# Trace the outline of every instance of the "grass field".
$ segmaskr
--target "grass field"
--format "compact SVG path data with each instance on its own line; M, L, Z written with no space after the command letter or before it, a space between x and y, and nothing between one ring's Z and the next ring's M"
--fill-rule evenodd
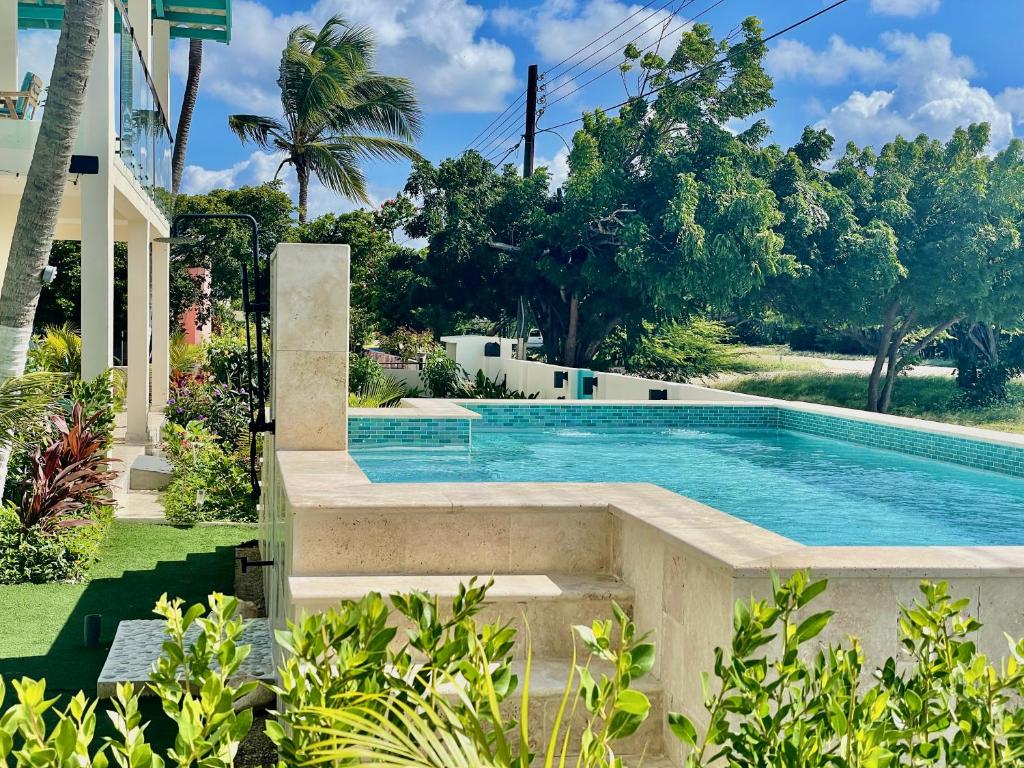
M234 546L257 536L255 526L204 526L188 529L152 524L115 522L86 583L0 586L0 676L46 678L49 691L66 692L81 690L94 694L97 679L118 622L124 619L153 618L152 607L162 593L185 598L189 602L203 601L210 591L233 592ZM103 629L100 648L86 649L83 643L84 617L89 614L101 614Z
M1007 431L1024 432L1024 382L1011 383L1011 400L1005 404L982 408L965 407L959 399L959 391L953 379L944 377L901 378L895 385L891 414ZM868 379L867 375L818 372L789 372L741 377L718 383L719 388L754 395L863 409L866 404Z

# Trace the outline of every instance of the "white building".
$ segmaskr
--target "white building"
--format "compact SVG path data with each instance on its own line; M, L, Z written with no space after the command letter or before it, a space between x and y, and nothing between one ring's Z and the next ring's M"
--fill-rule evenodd
M162 408L167 399L169 315L168 245L154 240L169 235L172 137L169 85L170 40L177 37L229 42L231 21L229 0L109 0L87 88L86 102L55 238L81 242L82 377L94 377L113 365L114 289L114 242L127 242L128 255L128 442L147 442L150 408ZM0 278L2 282L21 198L41 120L20 103L0 114ZM55 44L64 11L62 0L0 0L0 92L20 91L31 79L18 64L18 29L52 29ZM149 356L152 360L152 392L150 388Z

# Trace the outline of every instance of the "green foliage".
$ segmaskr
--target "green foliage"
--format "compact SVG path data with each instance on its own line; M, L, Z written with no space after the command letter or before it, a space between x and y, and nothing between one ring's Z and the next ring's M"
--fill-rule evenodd
M350 352L348 356L349 368L349 389L353 392L358 392L372 382L385 376L383 367L373 358L367 355Z
M47 418L58 410L59 398L67 383L65 377L42 371L38 371L0 381L0 446L28 446L41 425L45 424Z
M71 381L68 395L60 402L66 417L72 417L75 405L80 405L83 411L91 420L91 430L101 437L104 449L109 449L112 444L116 422L115 415L123 402L124 392L120 390L123 381L112 368L90 380L76 378Z
M374 70L375 39L370 28L353 26L335 15L318 32L308 26L294 27L282 54L278 76L284 120L254 115L230 115L229 126L243 142L250 141L265 149L285 153L283 162L294 166L299 186L299 222L306 222L306 199L309 180L313 175L331 190L360 202L369 202L365 178L359 164L366 159L388 160L419 159L420 155L411 145L421 131L421 115L411 83L404 78L385 76Z
M238 445L248 433L250 416L247 397L242 393L210 379L201 377L192 377L173 382L167 405L164 412L166 422L182 428L191 423L199 423L228 447Z
M382 352L396 356L406 361L416 360L423 356L436 351L439 347L431 331L419 331L409 327L399 327L381 339L379 345Z
M394 407L399 405L401 399L406 396L407 390L405 385L383 375L366 382L359 388L349 392L349 406L354 407L374 408L387 407Z
M248 378L247 362L249 358L244 326L232 332L224 333L211 336L204 344L203 351L205 358L205 371L211 375L215 381L233 390L243 392L255 385L255 370L252 383ZM269 342L264 342L264 367L266 371L271 371ZM252 356L255 360L255 349Z
M93 507L82 513L82 517L89 519L90 525L62 528L48 532L35 527L25 530L14 506L0 506L0 584L42 583L76 581L81 581L96 558L100 546L106 536L113 513L108 507Z
M34 336L30 347L26 366L28 370L61 373L71 376L79 376L81 369L82 343L80 334L67 323L61 325L46 327L41 335Z
M237 643L244 623L237 617L238 601L215 593L209 597L209 612L200 604L183 613L181 601L161 599L155 611L166 619L168 639L164 644L162 656L154 668L149 688L159 697L165 712L178 724L178 736L164 758L154 752L146 737L147 723L143 723L139 701L140 693L129 682L118 686L109 715L114 734L99 741L97 725L97 701L79 692L62 708L57 706L60 697L46 698L46 681L24 678L13 681L14 702L0 716L0 764L23 768L47 766L162 768L166 765L229 768L234 765L238 746L252 724L252 712L238 707L257 685L254 681L235 685L231 681L250 649ZM194 624L199 630L194 642L185 642L185 631ZM5 696L4 684L0 680L0 702Z
M171 335L169 347L169 366L172 374L190 374L195 372L207 362L206 351L202 345L187 342L183 331L176 331Z
M866 683L864 654L859 641L851 639L848 644L814 648L810 645L829 623L832 611L812 612L811 602L826 589L826 581L813 582L802 571L784 582L773 577L772 600L738 601L734 613L734 635L729 651L717 648L713 679L705 676L707 727L700 733L692 719L680 713L669 714L670 730L690 749L686 765L827 767L924 765L972 767L1019 764L1024 757L1024 711L1019 702L1024 689L1024 641L1009 641L1010 658L998 667L977 651L974 640L981 623L965 614L970 601L953 599L946 584L921 583L922 599L900 609L899 630L903 654L883 661L870 683Z
M522 180L511 165L499 171L472 151L435 167L416 164L406 190L423 198L422 212L406 229L412 235L430 238L427 269L435 286L433 301L450 312L514 315L519 296L526 297L543 333L547 358L568 365L588 365L609 333L617 326L639 327L642 322L728 309L736 300L759 288L767 277L790 273L796 266L775 229L783 219L767 176L778 150L758 147L768 128L760 120L738 135L728 129L729 120L748 118L772 105L771 81L761 65L766 51L759 22L751 18L741 24L738 41L716 41L707 25L694 24L669 57L647 56L629 62L639 67L637 91L615 117L599 111L584 116L583 126L573 138L564 193L550 197L546 172ZM685 86L672 83L685 74Z
M280 711L267 729L286 765L339 761L346 758L396 759L396 765L483 765L528 766L532 759L529 722L510 719L499 706L520 691L519 712L529 712L530 654L522 681L511 670L515 630L507 623L478 624L473 618L481 609L488 585L479 585L475 579L461 586L449 611L441 609L437 598L418 592L390 597L395 616L380 595L372 594L291 625L277 636L286 653L277 692ZM613 605L615 619L572 628L584 647L586 658L571 668L552 732L544 749L543 765L555 766L569 754L580 753L580 766L615 765L614 742L635 732L648 716L651 703L630 684L650 671L655 651L620 608ZM422 754L415 743L442 746L439 755ZM595 660L602 660L609 671L597 677ZM333 665L319 663L325 656L338 661ZM399 624L410 627L404 635L398 633ZM455 689L455 696L444 692L443 686Z
M610 337L598 359L603 365L622 367L630 374L663 380L686 381L694 378L743 369L743 359L738 347L730 343L731 333L723 323L695 316L684 323L670 321L657 324L644 323L637 338L631 340L623 328Z
M445 398L452 397L458 394L465 378L465 373L455 361L448 357L444 349L439 346L430 350L425 356L420 376L429 396L436 398Z
M521 391L510 388L507 384L507 376L503 377L501 381L489 379L482 370L478 370L473 379L464 379L459 385L456 396L463 398L482 399L535 399L539 397L539 392L528 395Z
M162 495L167 520L173 524L188 525L208 521L221 521L252 522L256 520L256 502L251 495L248 448L227 443L200 422L193 421L184 426L171 422L164 425L163 445L173 468L172 480Z

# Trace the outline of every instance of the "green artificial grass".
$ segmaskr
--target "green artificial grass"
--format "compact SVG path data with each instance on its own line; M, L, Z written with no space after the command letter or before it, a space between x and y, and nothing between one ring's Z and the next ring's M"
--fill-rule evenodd
M1006 404L977 408L964 405L955 382L951 377L901 377L894 388L891 414L1006 431L1024 432L1024 382L1013 382L1010 386L1011 397ZM863 409L867 401L868 375L811 372L791 373L742 377L717 384L719 388L754 395Z
M6 679L23 676L46 679L48 692L73 692L81 689L92 695L117 625L120 620L153 618L152 607L162 593L183 598L190 603L201 601L212 591L233 592L234 546L255 537L255 526L223 525L182 528L154 524L114 522L85 584L57 584L0 586L0 676ZM83 623L86 614L102 615L101 647L88 649L83 645Z

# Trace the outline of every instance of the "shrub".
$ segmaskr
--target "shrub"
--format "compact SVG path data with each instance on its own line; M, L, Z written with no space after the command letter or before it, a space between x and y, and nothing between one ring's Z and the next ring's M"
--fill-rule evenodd
M246 391L249 387L247 364L249 354L243 325L237 332L213 336L207 341L204 347L206 360L205 369L216 381L236 391ZM264 370L270 372L270 348L269 343L265 336L264 351ZM252 387L256 385L254 369ZM255 348L253 354L255 360Z
M420 377L429 395L436 398L444 398L451 397L457 394L465 378L465 373L455 361L447 356L444 349L440 347L436 347L426 355Z
M110 507L94 507L82 512L81 517L90 521L90 525L62 528L47 533L35 528L24 530L16 507L0 507L0 584L45 583L60 581L81 581L96 558L100 546L105 537L113 516Z
M400 327L380 340L380 348L383 352L397 356L405 360L414 360L423 355L433 352L437 346L432 333L428 331L419 331L406 327Z
M670 321L655 325L646 322L636 338L629 338L621 328L605 345L599 357L599 364L624 368L629 373L639 376L666 380L683 381L742 368L742 355L735 346L729 343L730 333L723 323L697 317L684 322Z
M27 369L34 371L47 371L57 373L64 373L77 378L81 374L82 342L80 334L66 323L60 326L47 326L42 334L34 337L28 354Z
M248 432L250 415L247 395L243 392L231 389L227 385L199 376L178 378L174 381L164 414L166 422L183 427L192 422L198 422L227 445L236 446Z
M91 430L102 437L104 450L112 445L115 426L115 415L118 405L116 401L117 377L112 369L107 371L90 380L75 379L71 381L68 395L61 403L65 414L71 418L75 406L80 405L84 413L88 415L91 421Z
M401 399L406 396L407 390L405 385L386 376L369 380L360 389L349 393L349 406L369 408L394 407L400 404Z
M226 443L197 420L183 427L173 423L164 424L163 444L173 467L172 480L162 495L167 520L173 524L190 525L200 522L220 520L252 522L256 520L256 502L251 493L248 447L239 448Z
M353 353L349 353L348 357L349 369L349 388L351 392L358 392L372 381L385 377L385 371L378 361L367 355Z
M524 392L510 388L507 384L507 374L500 382L496 377L493 381L487 377L482 370L478 370L476 376L471 380L464 380L460 383L456 393L458 397L477 399L535 399L539 397L539 392L528 395Z
M1024 747L1024 665L1024 641L1010 641L1011 660L1002 666L993 664L976 649L973 639L981 625L963 614L970 601L951 598L946 584L921 583L922 600L900 609L899 629L903 651L899 659L889 658L875 671L872 684L865 684L863 652L859 641L823 648L808 647L830 621L832 611L811 612L807 606L826 589L826 581L812 582L806 573L797 573L784 583L774 578L771 601L738 602L734 614L734 634L730 650L717 649L713 680L706 685L707 728L699 735L693 720L681 714L670 714L670 728L690 749L687 766L870 766L941 765L950 768L1020 764Z

